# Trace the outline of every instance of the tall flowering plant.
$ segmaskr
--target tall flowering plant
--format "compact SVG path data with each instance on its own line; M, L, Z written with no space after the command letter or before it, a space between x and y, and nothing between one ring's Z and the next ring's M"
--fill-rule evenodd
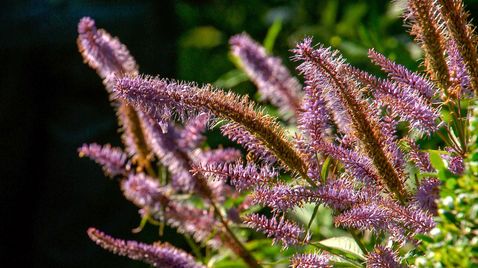
M167 224L193 240L192 245L210 249L213 255L228 251L247 267L260 267L272 264L266 262L288 263L293 267L399 267L410 265L409 254L420 242L419 237L426 234L435 227L436 201L441 183L448 173L461 174L465 168L463 160L469 154L470 140L467 103L478 91L478 61L475 36L461 1L445 0L436 1L408 0L404 18L413 36L424 52L424 73L413 72L374 50L369 50L369 59L387 74L387 78L379 78L348 64L338 51L314 43L308 36L292 50L292 58L305 81L303 87L278 58L269 55L263 47L244 33L230 38L231 52L243 70L257 87L262 99L280 108L281 121L265 113L248 97L212 87L139 74L138 67L125 45L102 29L97 29L94 21L86 17L79 22L78 45L86 63L95 70L103 80L119 119L124 149L108 145L86 144L79 149L80 155L89 157L102 166L107 176L119 179L121 188L126 198L138 206L143 223ZM88 235L98 245L117 254L145 262L156 267L197 267L214 266L214 258L202 259L200 250L195 250L197 259L167 243L146 244L113 238L94 228L89 228ZM330 208L336 227L347 232L346 236L319 239L310 229L319 205ZM242 229L252 229L263 234L285 251L293 252L292 256L272 260L259 258L261 249L252 247L250 241L258 235ZM234 148L209 148L204 145L206 129L218 127L223 135L242 146L247 155ZM441 150L422 151L416 143L417 137L439 136L447 146ZM312 204L316 206L307 226L300 225L294 216L294 208ZM298 126L295 134L287 132L282 123ZM444 161L447 168L444 172L436 163ZM406 130L397 133L398 123ZM451 119L443 120L445 112Z

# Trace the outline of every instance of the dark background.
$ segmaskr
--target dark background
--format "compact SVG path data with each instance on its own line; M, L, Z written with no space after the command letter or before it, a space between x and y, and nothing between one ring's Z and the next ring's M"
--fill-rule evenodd
M145 265L112 255L95 246L87 237L86 228L94 226L115 236L149 242L158 240L157 229L149 226L140 234L132 234L131 229L137 226L140 220L135 207L124 199L115 181L104 178L100 168L90 161L78 158L76 149L84 143L90 142L120 144L114 113L102 84L96 73L83 63L76 45L76 24L82 16L90 16L95 19L99 28L104 28L127 45L144 73L201 82L212 82L233 67L227 57L227 38L234 34L246 31L261 41L274 19L283 18L284 24L274 51L285 58L291 56L288 51L297 40L308 34L327 44L336 44L353 63L362 67L367 67L365 52L368 47L375 47L412 68L417 68L416 62L405 49L410 42L399 19L384 17L386 1L206 1L84 1L5 1L0 12L0 57L1 61L0 84L0 154L2 158L0 181L1 232L0 253L13 259L18 267L145 267ZM171 230L162 238L188 250L186 243ZM240 87L253 94L251 83L242 83ZM467 1L470 10L475 10L477 2Z

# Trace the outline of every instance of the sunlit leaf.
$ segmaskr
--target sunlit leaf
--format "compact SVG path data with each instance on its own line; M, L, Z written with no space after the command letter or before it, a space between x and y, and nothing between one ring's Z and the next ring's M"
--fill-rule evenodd
M364 253L363 252L353 238L344 236L342 237L335 237L323 240L319 242L322 245L328 247L332 249L338 250L348 254L348 255L352 255L360 259L365 259Z

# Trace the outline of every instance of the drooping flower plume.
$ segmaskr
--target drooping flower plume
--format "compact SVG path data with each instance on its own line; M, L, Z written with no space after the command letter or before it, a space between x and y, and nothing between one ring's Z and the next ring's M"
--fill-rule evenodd
M259 204L270 208L274 210L281 211L285 211L292 208L296 206L300 206L309 201L314 197L314 193L309 189L300 186L292 187L286 185L278 184L271 188L267 187L254 187L256 188L252 195L252 200L253 204Z
M151 245L137 242L135 241L127 241L114 238L94 228L89 228L88 233L89 237L97 244L107 250L121 256L126 256L134 260L140 260L154 267L173 268L181 267L184 268L200 268L205 266L196 263L193 257L182 250L176 248L166 243L156 243Z
M111 94L112 92L114 75L138 75L138 67L134 59L129 52L125 45L120 42L118 38L112 37L106 30L96 28L95 21L88 17L83 17L78 24L78 31L79 35L77 41L78 48L85 61L91 68L95 69L98 74L103 80L106 90ZM142 120L141 116L130 106L121 102L115 102L114 104L117 108L117 115L122 131L122 140L126 147L126 151L130 156L134 156L134 160L147 169L151 170L150 164L148 160L149 151L140 125Z
M283 165L297 171L305 177L305 165L292 144L287 139L283 130L274 119L256 110L252 102L245 97L239 97L232 93L228 93L218 90L214 90L209 87L198 87L193 84L181 83L147 77L126 77L117 79L114 91L116 97L124 100L148 113L161 123L170 120L173 111L182 117L187 117L192 113L209 112L218 117L240 124L257 138L261 140L274 155L281 161Z
M130 175L129 178L122 183L122 189L126 198L141 208L145 210L150 214L160 220L163 218L172 226L177 228L179 232L188 234L195 238L198 242L208 243L212 246L216 247L220 245L221 241L220 237L215 236L211 236L218 228L218 222L214 219L214 215L208 211L195 208L171 199L167 188L160 186L157 181L142 174Z
M403 66L392 61L388 59L383 55L371 49L368 54L373 63L374 63L381 67L382 70L387 73L389 78L395 82L401 87L406 88L411 91L419 94L427 100L431 100L435 95L437 90L434 88L433 84L421 75L416 73L412 72Z
M393 201L377 199L377 200L357 206L339 215L335 219L335 223L340 226L356 228L364 231L368 229L378 233L385 231L391 234L392 239L403 244L408 240L412 240L414 235L429 232L435 225L432 216L419 208L412 205L405 207Z
M243 146L243 147L259 161L264 162L270 164L274 164L277 160L273 153L270 152L264 144L257 138L245 129L240 125L236 123L229 123L221 126L221 131L223 135Z
M106 175L113 177L119 175L126 175L129 168L127 155L119 148L112 147L108 144L103 146L93 143L91 144L85 144L80 148L78 150L80 157L88 157L96 162L101 165Z
M244 223L252 228L265 233L268 237L272 237L274 243L280 242L284 247L288 247L293 245L297 245L308 242L310 238L308 233L307 235L304 230L294 223L287 220L282 217L278 219L275 217L269 219L265 215L251 214L244 218Z
M256 85L263 99L268 99L271 103L280 108L283 113L297 113L300 107L301 87L297 79L291 76L288 70L282 64L279 58L268 56L264 48L254 41L246 34L242 34L231 37L229 41L233 55L240 59L240 64L247 74Z
M106 79L113 73L136 74L138 73L138 67L134 59L130 54L126 46L120 42L118 38L112 36L103 29L96 29L95 21L88 17L83 17L78 24L78 31L79 35L77 42L80 52L83 56L85 61L92 68L97 71L101 78Z
M250 163L242 164L242 162L234 162L236 163L212 164L193 167L192 172L195 173L200 173L213 178L225 181L229 179L231 184L239 191L243 191L252 188L270 183L279 175L276 170L272 169L268 166L260 166Z

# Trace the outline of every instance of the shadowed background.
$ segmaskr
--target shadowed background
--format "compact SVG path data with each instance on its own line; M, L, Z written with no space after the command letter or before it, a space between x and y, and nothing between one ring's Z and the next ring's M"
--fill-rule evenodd
M415 60L419 55L412 45L395 10L389 7L386 1L252 1L140 1L34 1L7 2L0 12L0 58L3 62L0 74L0 111L2 171L0 182L0 199L2 230L0 251L8 256L15 252L23 257L16 260L19 267L146 267L146 265L110 254L95 246L87 237L86 228L94 226L114 236L151 242L158 239L158 228L149 226L139 234L132 234L131 229L137 226L140 220L136 208L123 198L117 182L104 177L100 168L91 161L78 158L76 149L84 143L96 142L102 144L120 145L115 116L101 81L93 70L83 63L76 45L76 24L82 16L89 16L96 20L98 27L106 30L126 44L140 66L141 72L202 83L215 81L234 67L227 57L227 40L231 35L245 31L261 42L272 22L282 20L282 27L273 51L284 59L290 56L288 50L305 35L313 35L316 40L340 49L353 64L365 68L371 68L366 58L367 49L373 47L413 69L417 68ZM187 250L187 244L173 230L168 229L163 239ZM248 82L242 82L235 88L242 93L254 96L254 87ZM465 1L472 14L477 7L477 1ZM211 142L217 144L225 140L213 133ZM293 68L294 64L286 61L287 65Z

